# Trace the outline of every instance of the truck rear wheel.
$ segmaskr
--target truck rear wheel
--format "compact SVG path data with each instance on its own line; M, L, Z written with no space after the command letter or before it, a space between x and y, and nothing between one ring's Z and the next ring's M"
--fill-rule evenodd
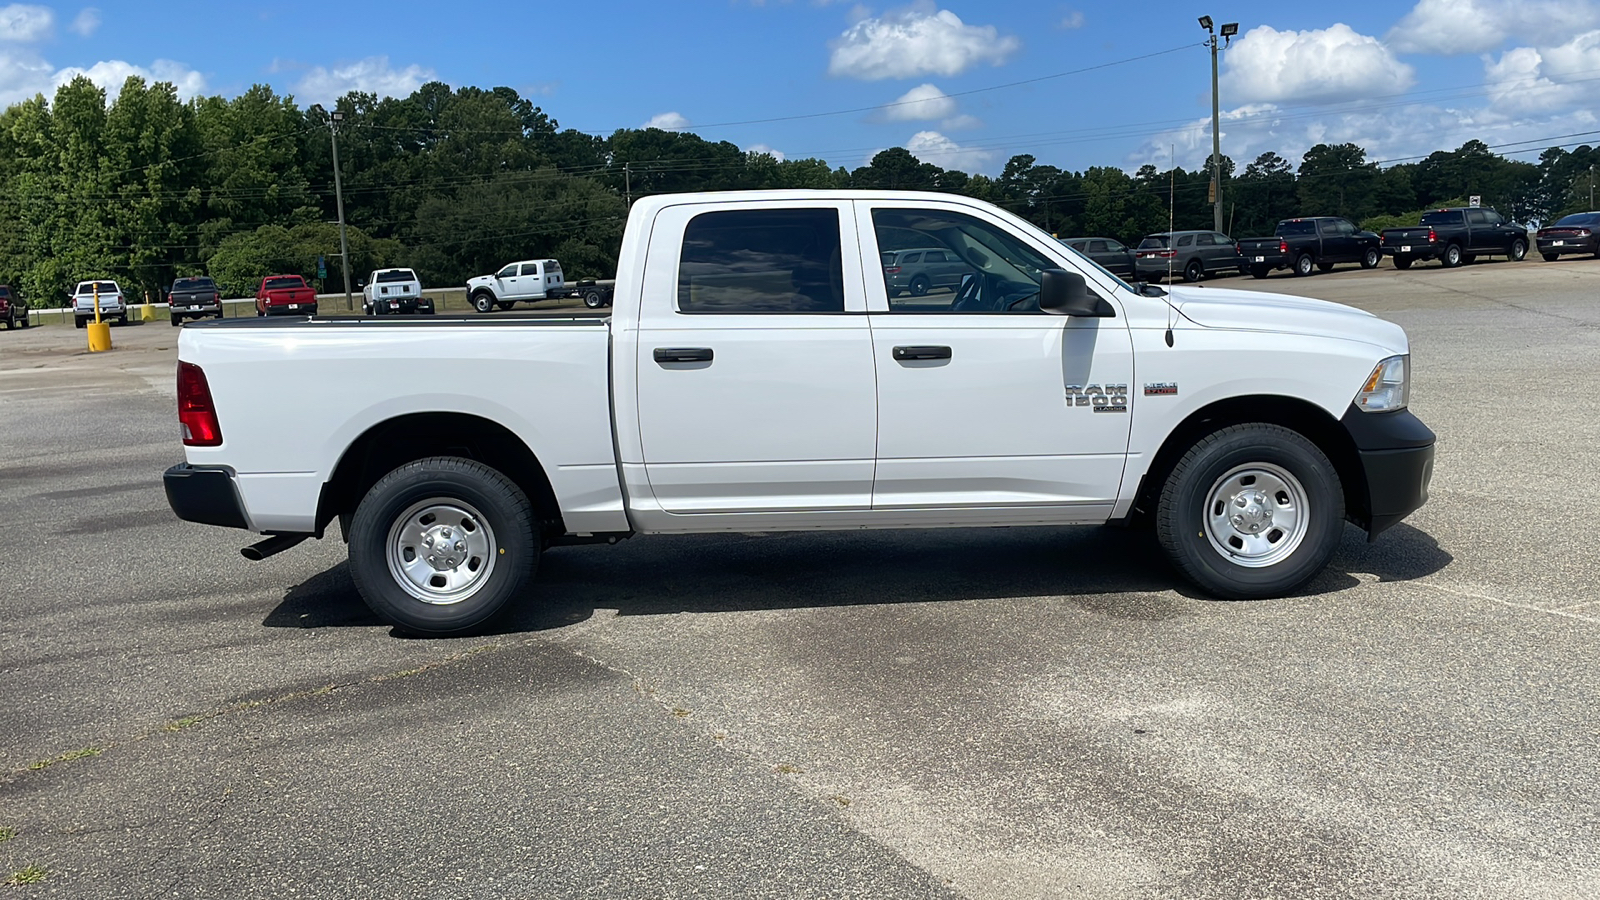
M602 308L603 302L601 294L597 292L591 291L584 294L584 303L587 308L594 309Z
M1401 256L1394 256L1393 263L1395 268L1401 270L1405 270L1410 268L1415 260L1411 257Z
M1191 283L1200 281L1204 275L1204 264L1198 259L1194 259L1189 262L1184 270L1183 276L1185 281Z
M1226 427L1202 439L1183 456L1164 485L1157 510L1157 538L1175 567L1204 592L1223 599L1255 599L1282 596L1303 585L1324 568L1340 541L1344 513L1342 489L1336 470L1323 453L1302 435L1277 425L1254 423Z
M378 480L361 501L352 519L349 537L350 570L359 592L375 614L401 631L416 636L440 637L467 633L485 624L525 587L536 568L540 546L534 533L532 508L525 494L501 473L478 462L460 457L431 457L407 463Z
M1264 266L1253 266L1248 270L1251 276L1257 279L1264 279L1268 277L1270 271L1268 267Z
M1301 254L1295 259L1293 267L1295 275L1303 277L1311 275L1314 267L1314 259L1308 254Z
M1465 255L1460 245L1456 244L1450 244L1446 248L1441 258L1443 266L1449 268L1453 268L1462 265L1465 260Z

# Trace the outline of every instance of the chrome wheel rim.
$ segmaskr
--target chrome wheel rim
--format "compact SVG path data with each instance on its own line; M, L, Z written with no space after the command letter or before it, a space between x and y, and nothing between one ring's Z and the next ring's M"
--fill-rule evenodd
M1281 467L1268 463L1251 463L1233 468L1216 480L1208 493L1204 512L1205 534L1213 549L1232 563L1249 568L1263 568L1278 564L1293 554L1303 541L1310 522L1308 498L1304 487L1294 475Z
M499 551L493 532L483 515L469 504L454 498L432 498L414 504L394 520L384 547L390 574L399 586L416 599L432 605L452 605L470 598L487 584Z

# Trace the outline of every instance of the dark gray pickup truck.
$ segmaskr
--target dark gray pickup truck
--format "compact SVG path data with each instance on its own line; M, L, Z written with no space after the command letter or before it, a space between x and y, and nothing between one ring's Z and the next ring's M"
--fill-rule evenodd
M224 317L219 288L211 277L202 276L180 278L174 281L168 294L170 321L173 326L179 326L184 318Z
M1273 237L1249 238L1239 241L1240 265L1256 278L1265 278L1273 270L1290 269L1298 276L1309 276L1315 269L1326 272L1339 263L1358 263L1364 268L1375 268L1381 260L1380 239L1377 234L1360 230L1347 219L1336 217L1308 217L1280 221Z
M1396 269L1407 269L1417 260L1439 259L1444 267L1454 267L1472 262L1480 255L1503 255L1518 262L1525 257L1529 247L1528 233L1524 227L1506 222L1495 210L1475 207L1441 209L1424 213L1417 227L1385 229L1382 233L1382 252L1392 257Z

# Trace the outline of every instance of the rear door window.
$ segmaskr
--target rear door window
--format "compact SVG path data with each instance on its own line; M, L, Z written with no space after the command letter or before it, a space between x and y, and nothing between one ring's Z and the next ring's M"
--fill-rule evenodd
M538 263L526 263L521 265L521 276L538 276L540 273Z
M844 310L841 232L837 209L805 209L716 210L695 216L686 226L679 262L677 310L682 314L786 313L836 313Z
M1467 222L1472 225L1483 225L1488 224L1488 220L1482 209L1470 209L1466 211Z
M1179 238L1178 243L1178 247L1184 247L1193 246L1195 239L1195 235L1185 235Z

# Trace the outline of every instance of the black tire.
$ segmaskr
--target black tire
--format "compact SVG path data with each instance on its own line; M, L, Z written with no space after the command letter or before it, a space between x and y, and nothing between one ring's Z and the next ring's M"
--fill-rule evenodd
M1462 256L1462 265L1469 265L1475 263L1477 259L1477 254L1463 253Z
M1316 264L1319 271L1325 273L1332 271L1334 268L1334 264L1329 262L1320 262Z
M911 295L920 297L926 295L929 291L931 287L931 282L926 276L918 275L910 281L909 290Z
M1314 259L1308 254L1300 254L1295 260L1293 266L1294 274L1299 277L1306 277L1312 274L1314 267Z
M1196 282L1202 279L1204 275L1204 264L1198 259L1192 259L1186 266L1183 273L1184 281L1191 283Z
M1515 239L1512 243L1510 249L1510 259L1513 261L1521 261L1526 257L1528 250L1528 246L1525 240L1519 239Z
M523 492L499 471L467 458L442 456L412 461L383 476L363 497L351 521L349 545L350 570L358 590L375 614L402 632L416 636L441 637L467 633L484 625L525 588L537 565L540 544L536 536L532 506ZM444 551L460 554L453 569L422 568L419 560L427 534L437 540L440 534L456 542ZM390 542L394 542L394 563L403 569L406 551L431 582L420 586L391 566ZM446 573L466 580L452 597ZM407 532L416 540L416 548L407 546Z
M1267 278L1270 272L1269 268L1265 266L1254 266L1249 269L1249 274L1254 278L1259 279L1263 279Z
M494 298L493 294L485 291L474 294L472 297L472 303L475 310L480 313L488 313L492 311L494 307Z
M1449 268L1459 267L1465 260L1465 254L1460 245L1452 243L1446 247L1441 257L1441 261L1444 267Z
M173 327L180 327L182 322L182 317L178 315L170 315L169 319L170 323Z
M591 291L585 294L583 299L586 307L590 309L598 309L602 307L603 303L603 298L599 292Z
M1413 265L1414 261L1413 257L1398 256L1393 257L1393 264L1396 269L1403 270L1409 269Z
M1298 433L1274 424L1250 423L1226 427L1200 440L1183 456L1164 483L1156 513L1157 538L1175 567L1206 594L1225 599L1258 599L1283 596L1303 585L1324 568L1341 540L1344 506L1341 484L1334 466L1314 444ZM1270 515L1245 525L1262 530L1248 536L1265 542L1253 565L1240 564L1252 551L1233 524L1241 517L1257 515L1264 507L1281 516L1290 508L1301 510L1304 527L1285 532ZM1221 514L1234 508L1226 498L1232 481L1243 498L1253 490L1273 491L1272 478L1284 488L1275 495L1286 500L1238 507L1240 515L1218 525ZM1276 530L1288 543L1274 546L1271 536ZM1223 552L1222 546L1238 547L1238 552ZM1304 495L1292 503L1295 489Z
M1545 261L1550 262L1558 261L1560 254L1556 253L1543 253L1542 256Z
M257 307L256 312L256 317L265 317L265 311L259 307Z
M75 317L75 327L81 329L85 328L87 320L82 317Z
M515 301L497 301L496 304L501 311L510 311L515 305Z
M117 317L117 323L119 327L128 325L128 321L127 314L123 313Z
M1380 251L1376 248L1368 248L1363 254L1361 261L1361 267L1365 269L1372 269L1377 267L1381 261L1382 255Z

